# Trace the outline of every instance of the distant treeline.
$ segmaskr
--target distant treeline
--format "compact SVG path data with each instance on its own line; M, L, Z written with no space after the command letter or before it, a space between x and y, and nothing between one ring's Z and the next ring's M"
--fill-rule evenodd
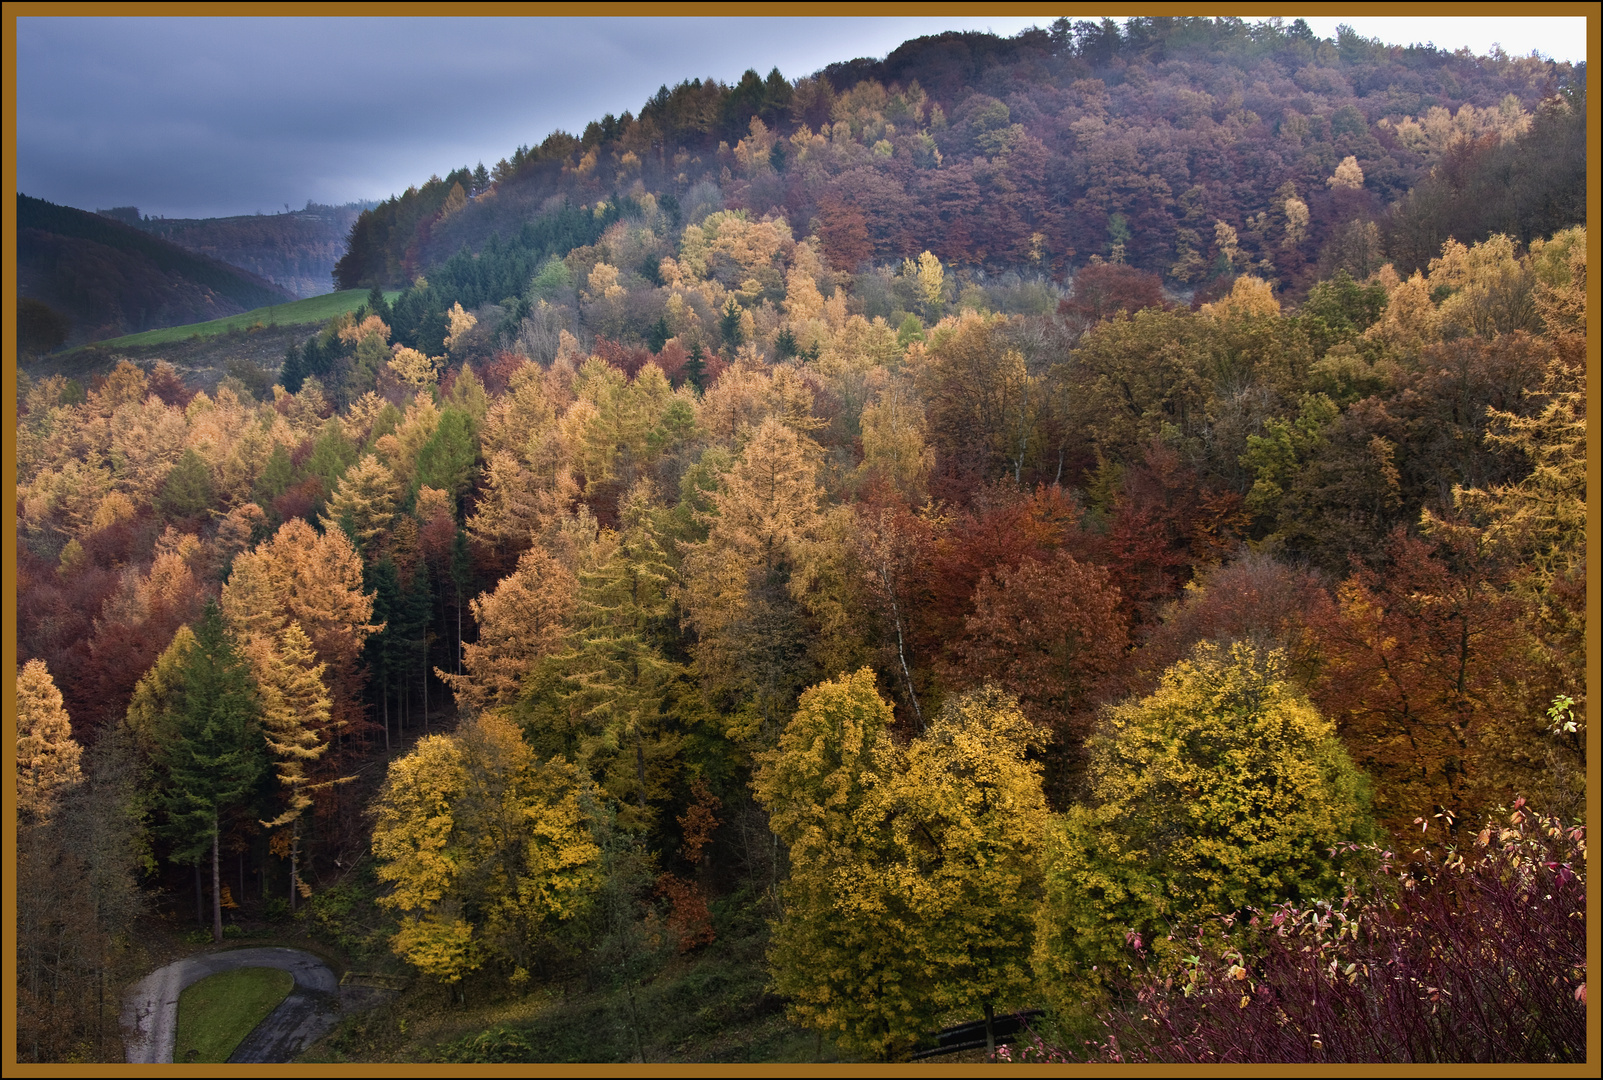
M1523 242L1578 222L1584 194L1585 100L1578 68L1532 58L1477 57L1425 47L1386 46L1343 28L1333 41L1316 38L1302 22L1249 24L1239 19L1147 18L1125 24L1060 21L1013 38L953 33L908 42L883 60L842 62L796 82L750 70L733 86L697 79L659 90L636 115L605 116L577 136L559 131L495 164L435 177L363 214L335 273L340 288L406 284L465 247L474 252L560 206L611 202L614 192L785 217L797 235L818 234L833 265L847 270L931 251L949 266L1066 273L1098 256L1162 275L1173 289L1224 288L1243 268L1297 294L1341 266L1361 277L1389 259L1405 272L1422 266L1450 235L1469 243L1502 231Z
M359 213L375 204L355 201L338 207L308 203L305 209L281 214L263 214L199 219L140 218L136 226L190 250L216 258L269 279L301 299L333 291L332 269L344 251L346 238Z

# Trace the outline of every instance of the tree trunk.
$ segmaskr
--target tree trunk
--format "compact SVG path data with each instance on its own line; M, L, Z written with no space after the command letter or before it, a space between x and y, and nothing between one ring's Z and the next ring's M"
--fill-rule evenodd
M383 703L383 716L386 752L390 751L390 743L389 714L388 707L389 701L388 694L387 681L381 683L381 696Z
M986 1002L985 1009L987 1053L988 1059L994 1059L995 1053L994 1018L993 1004Z
M909 666L905 657L903 627L895 592L891 585L889 576L883 564L880 568L881 581L891 602L897 638L898 656L912 707L919 723L921 732L926 730L911 678Z
M220 829L217 816L214 811L213 826L212 865L212 915L214 942L219 943L223 940L220 894L219 847L220 843Z
M289 892L291 914L295 913L298 897L299 888L298 871L298 847L300 831L300 821L298 817L294 820L291 845L290 887Z

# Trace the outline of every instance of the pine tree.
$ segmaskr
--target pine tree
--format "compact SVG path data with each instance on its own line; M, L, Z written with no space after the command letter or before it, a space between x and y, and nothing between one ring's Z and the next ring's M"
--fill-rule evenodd
M647 348L654 353L660 353L667 342L673 335L665 316L661 316L652 326L646 337Z
M572 611L577 584L571 572L542 547L537 546L522 554L516 570L498 584L494 591L471 600L470 608L479 626L479 639L462 647L462 660L468 675L439 670L435 673L454 690L460 707L473 710L493 708L515 701L523 678L539 658L555 651L563 638L565 617Z
M791 327L787 324L779 329L775 342L775 357L777 361L783 362L799 355L800 348Z
M279 373L278 384L291 394L298 393L307 374L304 363L304 353L292 343L288 347Z
M459 499L469 488L478 471L478 453L477 424L467 411L449 405L442 412L434 432L418 453L416 464L416 480L419 485L439 488Z
M294 480L295 471L289 451L282 443L275 443L266 463L258 474L252 489L252 499L260 506L270 511L274 501L290 487Z
M730 351L736 349L742 344L741 317L744 311L734 297L730 296L721 311L719 324L723 342Z
M342 474L358 460L359 450L346 435L338 417L330 417L325 424L314 445L305 467L307 473L321 478L325 492L333 492Z
M683 370L686 381L694 387L698 394L705 391L705 355L700 342L693 342L688 358L683 365Z
M253 790L265 764L260 705L249 670L237 650L217 604L209 601L195 632L195 645L184 671L182 702L174 722L175 741L167 748L164 763L167 783L164 800L167 820L164 832L173 843L174 861L197 864L210 847L212 864L213 936L219 943L222 939L219 851L223 816L241 805Z
M203 513L210 507L213 495L210 471L205 462L193 449L186 449L168 475L157 497L157 506L164 515L177 518L195 516Z
M384 625L384 630L369 637L363 646L369 672L377 684L381 700L380 710L384 727L385 749L390 747L390 716L389 712L392 683L399 673L404 686L405 670L404 659L398 656L398 636L404 632L397 617L402 607L402 588L398 571L393 559L387 555L364 569L364 587L373 598L373 620Z
M126 715L127 724L141 753L149 760L156 760L174 737L173 724L181 705L184 672L195 643L194 632L187 625L179 627L170 643L151 668L138 682L129 703Z
M373 285L365 303L366 312L376 316L387 325L394 325L394 313L391 307L386 301L382 290L378 285Z

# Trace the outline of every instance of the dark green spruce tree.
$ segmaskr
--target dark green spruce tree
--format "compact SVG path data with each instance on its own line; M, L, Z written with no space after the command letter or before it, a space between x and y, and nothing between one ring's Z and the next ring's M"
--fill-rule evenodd
M694 387L698 394L705 390L705 354L699 342L693 342L688 358L683 365L683 370L686 381Z
M222 941L219 859L221 822L229 812L249 801L266 764L265 741L260 722L260 707L253 678L230 635L216 601L209 601L195 629L196 644L185 667L173 728L176 734L164 757L166 788L162 802L166 820L164 832L173 845L172 857L177 862L196 865L211 850L213 940Z
M386 325L394 325L394 313L391 307L385 299L382 289L378 285L374 285L366 299L365 306L367 313L378 316Z

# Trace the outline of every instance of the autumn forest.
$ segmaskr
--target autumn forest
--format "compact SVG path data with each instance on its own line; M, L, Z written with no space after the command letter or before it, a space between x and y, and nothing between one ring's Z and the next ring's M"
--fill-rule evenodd
M332 277L368 301L292 344L279 367L199 374L161 359L114 357L76 377L18 368L17 440L17 1053L22 1061L123 1061L118 1002L126 985L187 950L293 942L396 988L303 1053L301 1061L907 1061L968 1023L970 1061L1579 1061L1585 1058L1587 119L1584 65L1317 37L1299 22L1153 18L912 40L882 60L665 87L639 109L413 186L357 216Z

